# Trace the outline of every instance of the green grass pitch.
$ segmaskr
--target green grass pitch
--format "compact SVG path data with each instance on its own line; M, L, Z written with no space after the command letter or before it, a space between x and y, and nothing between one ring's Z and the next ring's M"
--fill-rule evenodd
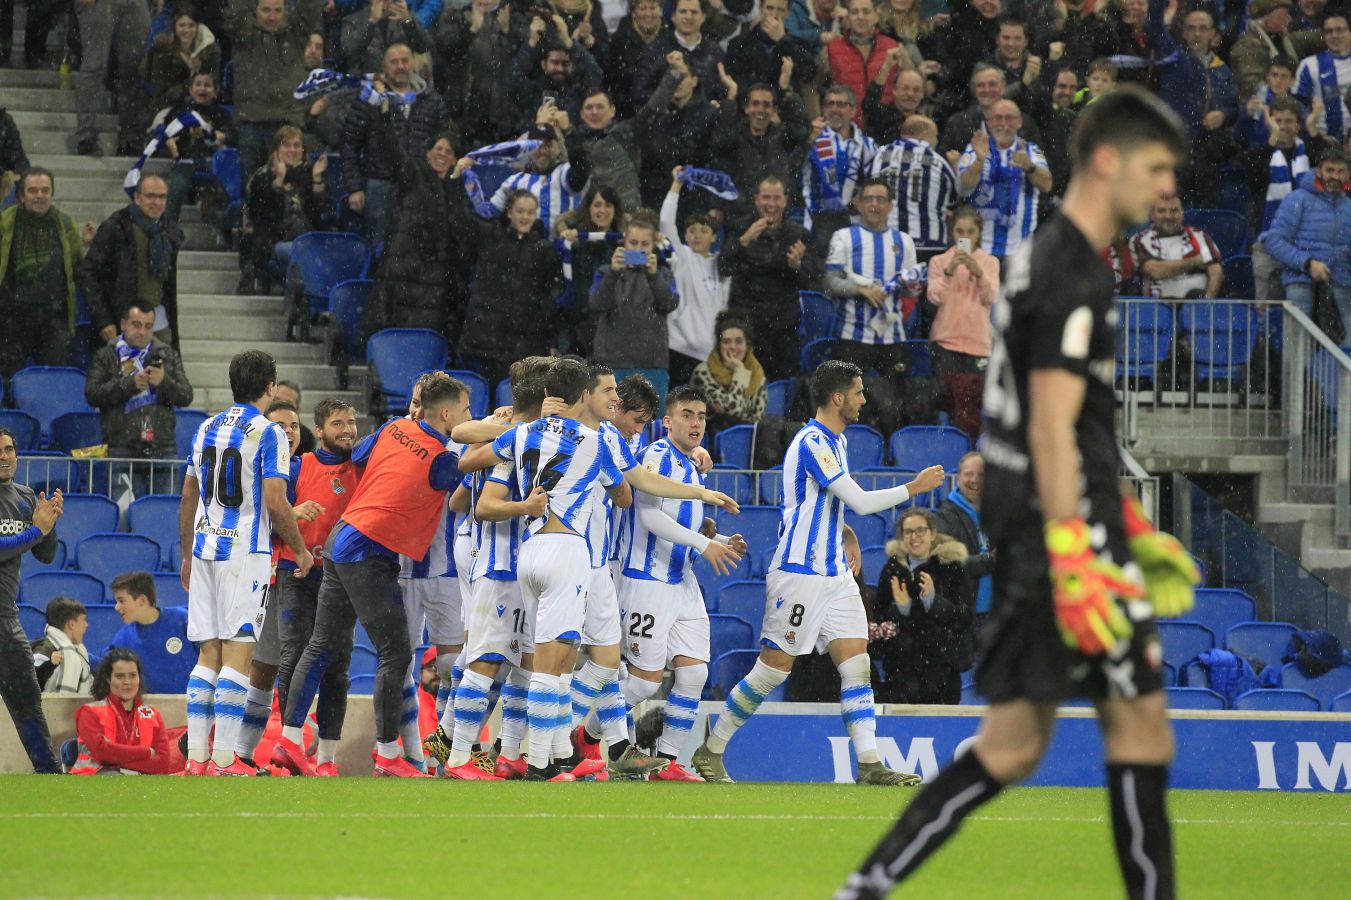
M378 779L218 779L8 776L0 779L0 893L6 896L171 896L644 898L827 898L914 793L910 789L823 785L742 784L721 787L693 784L515 784L419 783ZM1180 897L1340 896L1351 875L1351 806L1346 795L1177 791L1171 795ZM898 897L1121 897L1103 790L1024 788L1011 791L981 811Z

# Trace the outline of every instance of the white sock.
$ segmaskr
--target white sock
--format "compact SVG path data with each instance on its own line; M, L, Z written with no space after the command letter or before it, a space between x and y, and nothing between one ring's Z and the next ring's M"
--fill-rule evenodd
M629 740L628 708L625 701L616 670L608 670L614 673L604 685L598 702L592 714L598 721L600 730L608 744L612 747L620 741Z
M841 714L848 730L859 762L864 763L880 762L875 733L876 727L873 691L871 685L871 662L866 652L847 659L838 666L841 683Z
M330 762L334 762L336 758L336 754L340 741L335 739L328 739L320 738L318 742L317 760L319 764Z
M304 749L303 726L283 726L282 733L283 738L292 742Z
M559 705L556 716L556 720L553 736L553 758L559 760L569 759L574 753L570 738L570 734L572 718L571 711L571 690L572 674L560 675L557 692Z
M572 678L570 692L572 727L583 723L598 702L605 685L617 675L617 669L603 668L589 658L580 670L575 673Z
M519 759L521 745L526 735L527 723L527 704L530 673L518 668L511 668L501 689L502 713L502 724L499 737L501 744L501 754L509 760Z
M188 750L188 759L197 762L206 762L210 757L210 741L211 729L214 722L214 695L218 676L216 672L199 664L192 670L186 687Z
M435 664L440 681L437 693L437 714L439 719L447 706L453 705L453 700L461 672L458 667L459 660L465 651L461 650L458 656L452 657L438 653Z
M246 692L246 707L235 749L238 755L247 759L254 759L254 755L265 731L271 711L272 690L253 687L250 683Z
M726 700L723 710L706 742L707 747L714 753L723 753L728 742L742 724L750 718L769 694L787 679L788 673L770 667L761 660L757 660L750 673L736 685Z
M673 758L679 755L692 729L698 708L699 700L708 676L708 666L701 663L696 665L679 667L673 671L674 682L666 702L663 731L656 750L661 754Z
M447 762L447 768L454 768L470 761L473 745L477 740L488 711L489 696L494 680L489 676L469 670L461 677L454 701L447 709L452 714L453 724L452 752Z
M412 682L411 675L404 687L399 733L403 746L403 757L416 762L425 762L419 725L419 706L418 687Z
M388 759L396 759L400 757L400 747L397 740L388 742L376 741L376 747L378 756Z
M223 667L220 671L213 700L214 704L215 731L211 757L216 766L226 767L232 764L236 755L236 746L243 721L246 705L248 679L244 674L230 667Z
M552 757L553 732L557 722L558 690L558 676L539 673L531 673L527 701L527 716L529 727L528 754L530 767L539 769L548 768Z

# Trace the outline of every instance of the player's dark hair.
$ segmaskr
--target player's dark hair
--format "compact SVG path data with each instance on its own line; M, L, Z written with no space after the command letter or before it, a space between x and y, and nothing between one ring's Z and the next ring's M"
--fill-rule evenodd
M316 405L314 412L314 418L315 426L321 428L329 418L340 412L350 411L355 414L355 407L347 401L336 398L325 398Z
M447 376L443 379L437 379L422 388L420 399L423 411L439 408L448 404L458 402L463 394L469 394L469 388L463 383L452 377Z
M828 406L834 393L847 392L851 389L854 379L862 377L863 371L855 364L839 360L827 360L818 366L811 376L810 387L813 402L818 409Z
M87 610L84 604L78 600L65 596L59 596L52 599L46 607L46 621L49 626L61 629L67 624L82 615L87 615Z
M700 388L690 383L672 388L667 395L665 405L667 413L681 403L703 403L706 408L709 404L707 394Z
M230 362L229 371L229 380L234 404L253 403L265 395L269 386L277 382L277 371L274 359L267 353L256 350L247 350L235 355Z
M298 414L299 412L295 405L289 401L278 399L274 399L265 411L265 415L268 416L277 411L287 411Z
M545 395L545 375L555 362L554 357L544 356L528 356L516 361L510 366L509 373L512 395L512 403L515 413L525 418L537 413L543 402Z
M655 417L659 401L658 395L652 383L640 373L634 373L625 377L617 386L617 391L624 410L628 412L645 412L649 418Z
M105 700L111 691L111 680L114 664L118 662L130 662L136 665L143 692L144 686L144 675L142 663L138 655L133 651L119 647L112 647L103 655L93 673L93 682L91 688L91 694L97 700Z
M545 379L546 396L559 397L566 405L576 404L580 399L582 394L589 389L591 378L589 367L584 363L571 359L559 359L550 369Z
M1100 146L1111 146L1124 153L1144 145L1163 144L1174 154L1180 164L1186 157L1189 143L1181 120L1161 99L1134 85L1127 85L1099 98L1084 108L1079 114L1070 139L1070 158L1075 172L1084 166Z
M601 378L607 375L613 375L614 371L610 366L602 362L592 360L588 362L588 369L591 378L589 389L594 391L597 387Z
M109 586L110 592L114 594L120 590L125 590L133 599L139 596L145 596L153 608L158 606L155 586L153 577L150 573L142 571L133 571L115 577Z

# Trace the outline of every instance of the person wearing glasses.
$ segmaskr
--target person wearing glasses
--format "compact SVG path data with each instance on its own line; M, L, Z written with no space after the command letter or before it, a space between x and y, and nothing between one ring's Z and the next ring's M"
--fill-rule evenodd
M1296 82L1292 93L1312 108L1315 132L1340 140L1345 133L1351 118L1344 97L1351 84L1351 20L1343 13L1331 13L1324 18L1322 28L1325 50L1302 59L1296 73Z

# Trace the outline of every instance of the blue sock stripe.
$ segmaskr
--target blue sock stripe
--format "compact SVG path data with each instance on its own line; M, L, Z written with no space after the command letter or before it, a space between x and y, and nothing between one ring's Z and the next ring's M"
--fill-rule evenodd
M597 716L600 722L607 724L616 722L624 718L625 715L621 707L607 706L602 706L597 711Z
M765 701L768 693L762 693L748 683L747 679L743 679L733 688L733 695L740 693L753 703L755 708Z
M572 684L572 690L589 698L594 698L599 697L602 692L601 688L596 688L579 680L574 680Z
M462 698L487 701L490 692L476 687L463 680L459 685L456 692L456 703L460 702Z
M726 699L726 710L733 720L739 723L749 719L754 713L755 709L747 709L740 704L736 691L734 690L732 694Z
M697 710L699 702L698 697L692 697L672 692L667 699L667 706L668 710L673 706L683 709L692 711Z
M842 716L847 726L866 721L875 721L875 711L871 708L859 710L846 710L842 711Z
M510 706L503 707L503 719L510 721L524 721L528 718L524 710Z
M841 701L844 703L866 699L871 701L873 693L871 686L866 684L844 688L841 693Z
M234 704L225 702L218 700L215 704L214 710L216 718L243 720L245 708L243 704Z
M528 692L526 689L510 683L504 683L500 690L500 694L504 697L510 699L515 699L517 698L524 699L528 697Z
M246 727L265 728L268 717L267 715L260 715L256 713L248 713L247 711L243 717L243 721Z
M555 719L553 716L539 715L527 715L526 718L529 727L533 729L540 729L551 730L555 724Z
M187 717L194 718L211 719L214 715L214 704L210 702L196 702L187 704Z

